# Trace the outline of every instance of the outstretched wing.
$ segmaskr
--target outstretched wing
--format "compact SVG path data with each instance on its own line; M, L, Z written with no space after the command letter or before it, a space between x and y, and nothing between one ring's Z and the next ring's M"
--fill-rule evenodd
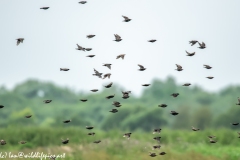
M182 66L177 64L176 63L177 68L182 68Z
M202 42L202 46L205 47L206 46L204 42Z
M138 65L141 69L145 69L143 68L145 67L139 64Z
M126 20L130 19L129 18L125 16L121 16Z
M95 68L94 70L95 74L99 74L99 73Z

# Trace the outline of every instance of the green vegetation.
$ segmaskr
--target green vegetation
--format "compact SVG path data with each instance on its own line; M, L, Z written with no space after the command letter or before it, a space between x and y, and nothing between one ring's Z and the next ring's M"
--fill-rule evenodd
M67 88L63 88L47 82L40 82L36 80L30 80L18 85L12 90L7 90L4 86L0 87L0 104L6 106L0 110L0 139L6 140L7 144L1 147L1 152L8 152L17 153L19 150L26 153L31 152L40 152L58 154L66 153L66 160L85 159L91 160L95 159L102 160L133 160L137 159L142 160L152 158L147 155L150 151L158 153L161 151L167 152L163 159L170 160L215 160L219 159L224 160L238 160L240 156L239 138L238 137L239 126L233 126L229 123L239 122L240 107L236 105L238 96L240 96L240 86L229 86L217 93L209 93L196 86L185 87L176 84L173 78L169 77L166 81L153 80L150 87L146 88L139 98L131 94L129 99L122 99L121 87L115 84L110 89L102 88L99 92L93 93L77 93ZM162 138L160 150L153 151L151 147L157 144L153 139L152 130L155 128L162 128L162 132L160 135ZM123 105L119 108L119 112L114 114L108 111L115 107L111 103L118 100ZM94 126L95 136L88 136L85 126ZM209 144L208 135L213 135L217 136L217 144ZM130 140L123 138L124 132L133 132L132 136ZM61 144L61 139L70 138L69 144L65 145ZM179 112L179 115L173 117L170 113L171 109ZM176 99L169 95L175 92L181 93ZM109 100L104 97L115 93L115 98ZM53 101L47 105L42 102L46 99L52 99ZM191 126L201 129L197 132L192 132ZM72 122L64 125L63 121L71 118ZM28 141L25 145L18 144L20 140ZM168 104L166 108L157 107L163 103ZM94 140L102 140L101 144L93 144ZM87 98L88 102L82 102L78 100L83 98ZM26 115L34 115L29 119L24 118ZM160 158L159 155L154 158Z
M66 155L66 160L75 159L97 159L102 160L111 159L115 160L126 159L130 160L139 159L146 160L144 159L152 158L148 156L149 152L159 153L163 151L167 153L163 158L169 160L176 159L185 160L192 159L196 160L200 159L207 160L213 160L217 159L226 160L235 160L239 159L240 153L239 140L237 132L228 129L208 130L194 132L190 130L181 130L163 129L160 135L162 137L160 150L152 150L152 146L158 143L152 138L160 134L152 134L152 131L147 132L135 131L129 140L123 137L123 132L118 130L114 130L106 132L99 130L95 130L96 134L95 136L87 136L88 131L85 129L80 129L76 127L60 128L43 128L36 127L14 128L10 128L2 129L0 131L1 138L6 139L7 145L1 146L1 152L11 152L16 154L20 151L26 154L32 152L42 152L45 154L54 154L59 155L65 153ZM209 135L216 135L218 143L213 144L209 143L208 138ZM68 138L70 139L69 143L65 145L61 143L61 138L65 139ZM23 145L17 143L21 140L24 140L28 142ZM96 145L92 142L96 140L101 140L102 142Z
M170 77L165 81L153 80L152 85L144 90L140 98L133 95L128 99L122 99L121 91L121 87L115 84L110 89L102 88L99 92L93 93L76 93L67 88L62 88L51 83L41 82L34 80L30 80L18 85L12 90L8 90L3 87L0 88L0 103L5 106L0 112L1 119L0 123L0 127L15 126L32 126L55 127L66 127L73 126L84 127L87 125L91 125L95 126L99 129L109 130L117 128L117 129L134 131L139 130L148 131L156 127L172 128L179 129L189 129L192 125L201 129L212 128L228 128L237 129L237 127L231 126L230 123L239 121L240 107L235 104L240 93L240 86L230 86L217 93L209 93L196 86L184 87L175 83L174 79ZM122 103L118 113L113 114L109 112L113 107L112 102L116 100ZM177 117L169 114L172 109L180 113ZM169 95L175 92L181 93L179 97L174 98ZM112 99L107 100L105 97L114 93L117 95ZM54 100L49 104L44 104L42 100L50 99ZM72 119L72 122L68 124L63 124L62 121L67 119ZM165 102L169 107L163 108L157 106ZM33 117L30 119L25 119L24 116L32 113ZM82 98L87 98L88 102L82 102L78 100Z

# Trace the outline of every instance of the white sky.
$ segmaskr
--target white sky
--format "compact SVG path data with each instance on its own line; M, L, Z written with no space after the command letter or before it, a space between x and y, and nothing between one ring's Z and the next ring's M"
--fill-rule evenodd
M178 83L183 83L187 82L198 85L209 91L216 91L227 85L240 83L239 68L239 59L240 15L240 1L236 0L125 0L89 0L86 5L79 4L77 0L43 0L39 1L27 0L0 0L0 15L1 23L0 38L0 57L1 61L0 74L0 85L4 85L10 88L30 78L53 82L62 86L67 86L76 90L89 90L95 88L101 88L103 84L111 82L117 83L136 94L140 93L143 88L140 84L150 83L153 78L165 79L170 75L175 77ZM93 76L93 68L104 73L112 73L111 79L103 80ZM203 50L197 49L198 45L191 47L188 41L193 40L205 41L207 48ZM75 49L77 43L84 47L94 48L89 52L83 52ZM119 34L123 40L119 43L114 41L114 34ZM192 57L186 57L185 49L190 52L196 51L196 55ZM139 72L137 64L142 64L148 69L143 72ZM122 14L133 20L127 24L123 22ZM25 38L24 43L16 46L16 38ZM175 64L183 65L183 72L177 72ZM126 54L125 60L115 59L118 54ZM112 63L112 70L102 66L103 63ZM202 64L208 64L212 66L211 70L204 69ZM60 67L70 68L69 72L60 72ZM89 34L96 34L95 38L89 39L85 38ZM39 10L44 6L49 6L50 10ZM149 39L157 39L156 43L148 43ZM87 58L88 54L96 54L94 58ZM207 76L215 76L213 80L206 79Z

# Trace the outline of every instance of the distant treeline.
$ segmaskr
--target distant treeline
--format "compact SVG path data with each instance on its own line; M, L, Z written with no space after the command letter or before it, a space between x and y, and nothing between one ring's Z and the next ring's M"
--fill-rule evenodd
M122 99L121 86L115 84L110 88L101 88L99 92L85 93L76 93L70 89L57 86L52 83L41 82L36 80L30 80L18 85L12 90L7 90L3 85L0 89L0 104L6 106L0 110L0 127L5 127L12 126L16 127L27 126L62 127L75 126L84 127L88 125L92 125L99 129L107 130L111 129L132 130L130 131L139 130L147 131L160 127L182 129L191 129L192 126L202 129L223 127L226 128L239 129L239 126L232 126L231 123L240 122L240 106L236 106L237 99L240 95L240 86L229 86L217 93L210 93L205 91L199 87L195 86L186 87L176 84L174 78L170 77L165 81L157 80L153 80L150 86L145 89L140 97L136 97L130 94L130 98L126 99ZM108 112L113 108L117 108L112 105L112 101L119 101L122 105L115 114ZM173 110L179 112L179 115L173 117L169 112ZM177 98L172 98L171 94L176 92L180 94ZM42 101L46 99L52 99L52 103L46 104ZM115 97L111 99L106 99L105 97L115 93ZM63 121L71 118L72 122L64 125ZM157 106L163 103L168 105L165 109ZM82 102L78 99L88 99L88 102ZM25 118L26 115L34 115L29 119Z

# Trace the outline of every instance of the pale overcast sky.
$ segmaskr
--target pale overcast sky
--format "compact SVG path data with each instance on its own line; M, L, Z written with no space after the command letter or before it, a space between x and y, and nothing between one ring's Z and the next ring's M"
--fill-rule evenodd
M59 85L85 91L96 88L101 88L103 84L111 82L117 83L136 94L140 93L143 88L140 84L149 83L155 78L164 79L168 76L174 76L179 84L187 82L198 85L209 91L216 91L230 84L240 84L239 67L240 54L239 49L240 25L240 0L234 0L120 0L89 0L85 5L79 4L77 0L43 0L39 1L27 0L0 0L0 14L1 24L0 37L0 52L1 64L0 71L1 75L0 84L10 88L30 78L53 82ZM92 75L94 68L103 73L112 73L111 79L100 79ZM204 41L207 48L202 50L189 44L190 40ZM75 49L77 43L84 47L94 48L89 52L83 52ZM139 72L137 64L142 64L148 69L143 72ZM120 42L114 41L114 34L118 34L124 39ZM133 20L127 24L123 22L122 14ZM16 47L16 38L25 38L24 42ZM183 72L177 72L175 64L183 65ZM192 57L186 56L185 50L197 53ZM112 63L112 70L102 66L103 63ZM124 61L115 57L120 54L126 54ZM211 70L204 69L202 64L208 64L212 66ZM60 72L60 67L70 68L69 72ZM89 34L96 34L95 38L89 39L85 38ZM149 39L157 39L156 43L148 43ZM95 54L95 58L87 58L88 54ZM215 76L213 80L206 79L207 76ZM45 6L49 6L49 10L40 10Z

